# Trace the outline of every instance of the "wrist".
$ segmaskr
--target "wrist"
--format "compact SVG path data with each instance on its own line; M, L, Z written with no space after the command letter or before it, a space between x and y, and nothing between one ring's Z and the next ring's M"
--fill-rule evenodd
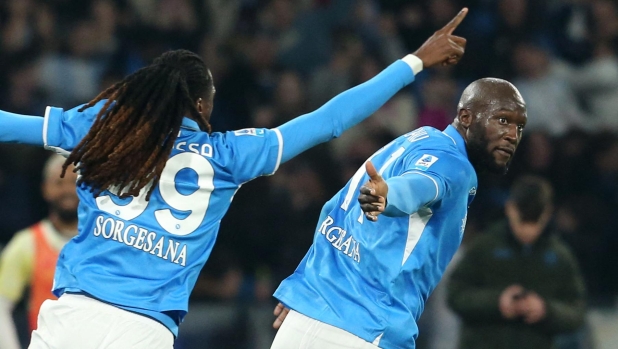
M423 61L417 56L413 54L408 54L401 60L405 62L405 63L409 65L415 75L419 74L423 69Z

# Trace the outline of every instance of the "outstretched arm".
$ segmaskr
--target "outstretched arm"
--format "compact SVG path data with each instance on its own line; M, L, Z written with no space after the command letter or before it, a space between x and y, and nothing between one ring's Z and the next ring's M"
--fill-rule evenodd
M440 177L434 176L418 171L409 171L400 176L392 177L385 181L377 171L372 163L368 161L365 166L369 181L360 188L360 193L358 200L365 215L370 221L376 221L379 214L389 217L409 216L420 209L442 199L445 192L446 185Z
M40 116L21 115L3 111L0 111L0 142L5 143L18 143L42 146L43 144L43 138L44 118Z
M338 95L316 111L299 117L279 127L283 144L282 163L318 144L339 136L344 131L357 124L371 115L401 89L413 81L415 75L423 69L437 65L447 65L456 64L464 53L466 39L451 34L467 14L465 7L452 21L429 38L415 53L395 62L375 77L368 81Z

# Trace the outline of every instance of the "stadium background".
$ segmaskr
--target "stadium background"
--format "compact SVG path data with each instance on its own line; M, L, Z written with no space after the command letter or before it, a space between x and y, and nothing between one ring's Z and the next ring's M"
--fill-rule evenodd
M218 243L194 290L190 314L181 329L177 348L267 348L272 338L272 291L284 277L292 272L310 244L321 205L351 176L366 157L395 136L425 124L443 129L454 116L457 99L464 86L475 79L488 76L510 79L520 90L528 105L530 122L509 174L505 178L481 177L478 195L471 209L466 230L466 242L477 237L488 224L502 217L502 208L510 182L519 175L533 172L551 180L557 193L555 223L562 237L571 247L582 267L588 291L587 323L576 335L581 348L615 348L618 325L618 136L618 5L611 0L425 0L421 1L385 0L5 0L0 2L0 109L19 113L41 115L47 105L69 108L88 101L106 86L141 67L167 49L185 48L200 53L212 70L217 90L212 122L215 131L252 127L273 127L320 106L332 96L373 76L389 63L418 48L423 41L465 5L471 12L456 33L468 39L467 53L459 66L422 72L415 83L398 94L371 118L336 141L309 151L281 167L277 175L259 179L242 187L222 225ZM46 211L39 191L42 165L49 153L37 148L4 144L0 148L0 245L7 243L13 233L45 216ZM438 295L432 299L421 322L420 348L452 349L458 326ZM22 305L15 314L24 325Z

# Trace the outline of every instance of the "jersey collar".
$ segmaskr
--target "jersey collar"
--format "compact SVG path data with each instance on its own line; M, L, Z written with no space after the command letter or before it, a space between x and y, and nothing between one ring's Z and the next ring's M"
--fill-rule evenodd
M467 157L467 152L465 140L457 130L456 128L451 125L450 125L442 132L451 138L455 143L460 152Z
M198 131L200 130L199 126L197 122L187 117L184 117L181 126L181 128L183 128L191 130Z

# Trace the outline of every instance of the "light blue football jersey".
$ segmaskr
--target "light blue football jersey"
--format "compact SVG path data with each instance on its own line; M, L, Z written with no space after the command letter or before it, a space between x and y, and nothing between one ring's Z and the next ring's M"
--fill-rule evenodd
M177 336L179 324L187 313L189 296L200 272L214 245L221 220L227 211L236 192L242 184L258 176L272 174L279 165L315 145L329 140L371 115L398 91L414 80L413 70L408 63L398 60L370 80L338 95L316 111L299 117L275 129L252 129L210 134L198 130L198 124L186 117L160 179L149 200L145 200L146 187L138 197L122 200L108 190L95 199L86 185L76 189L80 200L78 235L66 244L60 254L55 275L53 291L58 297L66 292L80 292L125 309L152 317L161 322ZM42 127L44 147L68 155L88 132L105 100L80 113L79 107L66 111L58 108L47 107ZM24 123L36 123L39 118L18 116L0 111L0 121L8 131L0 133L0 141L15 141L39 144L28 132L20 132Z
M188 299L199 274L213 247L220 222L229 207L234 195L242 184L258 176L275 173L282 156L281 135L277 129L248 129L231 132L210 134L199 131L197 123L185 118L167 164L149 201L145 201L146 186L138 198L120 199L107 190L95 199L87 186L81 186L76 190L80 200L78 236L71 240L60 253L54 281L54 293L58 296L66 292L83 292L110 303L156 318L177 334L177 325L187 312ZM46 114L46 144L52 144L55 151L72 150L87 132L94 118L104 102L82 113L73 110L65 112L61 109L49 108Z
M397 217L379 216L376 223L365 218L358 202L359 188L369 179L363 165L353 177L323 208L315 233L313 244L295 272L281 283L274 296L287 306L305 315L347 331L383 348L414 348L418 330L416 322L422 313L426 300L441 278L446 267L461 243L467 216L467 210L476 193L477 183L476 173L468 160L464 138L450 125L444 132L428 127L421 128L399 137L375 153L370 159L385 180L398 176L415 175L428 176L442 192L436 194L436 199L409 216Z

